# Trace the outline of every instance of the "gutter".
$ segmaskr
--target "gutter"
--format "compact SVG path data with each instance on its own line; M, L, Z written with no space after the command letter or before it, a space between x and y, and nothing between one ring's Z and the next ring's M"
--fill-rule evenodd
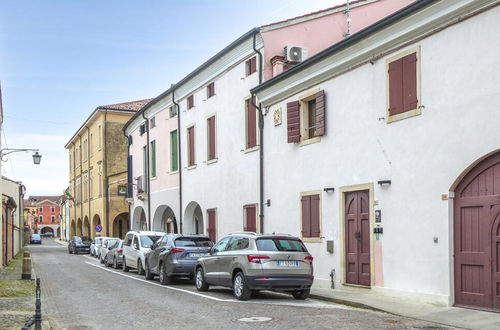
M147 139L146 148L146 173L147 195L148 195L147 200L148 209L147 214L148 212L148 220L147 218L148 227L147 225L148 230L152 230L151 215L151 211L150 190L150 153L149 146L150 142L149 129L149 120L145 117L144 112L141 112L142 118L145 119L146 139Z
M132 196L128 196L129 188L133 183L132 182L128 182L128 178L133 176L129 174L130 169L128 168L128 164L129 164L128 160L130 156L130 146L129 137L123 129L122 132L125 137L127 141L127 195L126 199L127 198L133 197L133 185L132 188ZM128 210L128 228L130 229L132 228L131 211L131 203L127 202Z
M109 204L110 206L108 195L108 187L107 164L107 148L106 144L107 138L107 109L104 110L104 111L103 144L103 150L104 148L103 155L104 164L103 169L104 185L103 185L105 197L106 203L105 201L106 210L105 214L106 228L106 236L110 236L109 233Z
M177 120L178 126L177 130L178 158L179 185L179 233L182 234L183 232L183 215L182 192L182 173L181 140L181 136L180 111L179 104L175 100L175 89L176 85L173 83L170 89L172 94L172 101L177 111Z

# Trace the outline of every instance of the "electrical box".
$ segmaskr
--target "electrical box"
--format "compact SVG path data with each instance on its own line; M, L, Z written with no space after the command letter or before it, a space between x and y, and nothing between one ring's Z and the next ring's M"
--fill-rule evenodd
M326 241L327 245L327 252L332 254L334 253L334 249L333 240L328 240Z

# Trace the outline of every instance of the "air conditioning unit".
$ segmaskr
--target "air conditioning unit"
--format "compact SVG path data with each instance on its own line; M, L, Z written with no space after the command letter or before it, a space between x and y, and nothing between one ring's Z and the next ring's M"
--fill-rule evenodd
M288 62L300 62L304 61L308 58L308 54L307 49L302 47L290 45L288 45L284 47L284 51L285 61Z

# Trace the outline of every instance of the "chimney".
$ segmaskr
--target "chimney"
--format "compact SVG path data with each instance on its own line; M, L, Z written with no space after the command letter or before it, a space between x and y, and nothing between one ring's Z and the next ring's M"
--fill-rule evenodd
M278 56L274 56L271 60L272 70L272 76L274 77L278 75L284 71L285 69L285 58L286 57L277 55Z

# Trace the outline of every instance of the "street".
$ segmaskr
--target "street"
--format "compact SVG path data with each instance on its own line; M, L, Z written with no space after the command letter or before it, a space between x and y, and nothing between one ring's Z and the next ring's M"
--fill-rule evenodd
M61 245L50 238L44 238L43 245L30 245L35 270L42 283L42 310L44 318L48 317L52 326L57 329L187 329L197 328L210 329L245 329L249 328L296 329L300 328L315 329L435 329L440 327L431 323L310 299L303 301L296 301L289 295L271 292L261 292L246 302L237 301L233 298L231 290L226 288L211 288L206 294L197 292L193 284L186 280L180 281L171 286L161 286L157 279L148 281L133 271L129 273L102 266L98 260L87 255L68 255L67 247ZM251 319L255 317L266 318L262 320Z

